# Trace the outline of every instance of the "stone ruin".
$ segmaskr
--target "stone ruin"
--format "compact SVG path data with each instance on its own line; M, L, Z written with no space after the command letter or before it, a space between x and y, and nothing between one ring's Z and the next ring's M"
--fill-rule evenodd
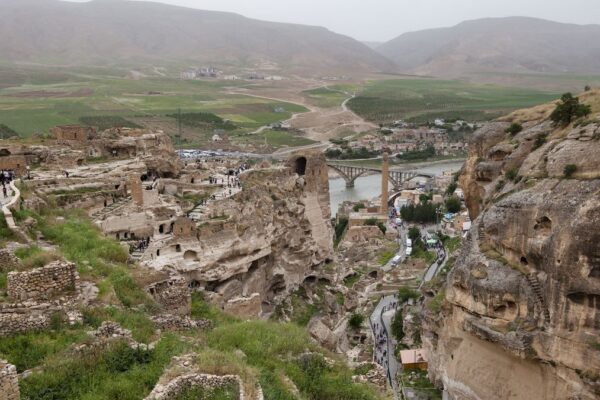
M18 380L17 370L15 366L10 364L3 360L0 360L0 400L20 400L20 394Z
M168 279L150 284L146 287L146 291L151 295L158 304L171 314L182 315L186 315L190 313L191 309L191 294L186 281L183 277L171 277Z
M157 385L145 400L169 400L177 398L183 391L190 388L199 387L212 390L229 385L234 385L239 388L239 393L237 399L242 400L246 399L242 381L238 375L223 375L197 374L193 373L179 376L165 385Z
M29 271L20 272L14 271L8 273L7 280L7 292L9 297L15 300L21 301L28 300L46 300L56 295L66 292L75 292L78 286L79 280L79 276L75 264L61 261L55 261L46 266Z
M196 387L211 390L231 385L237 388L238 393L235 398L239 400L264 400L263 390L258 383L253 387L248 387L244 382L239 375L215 375L202 372L202 366L197 364L195 354L185 354L185 355L173 357L171 365L163 374L152 391L144 400L170 400L176 398L185 391Z

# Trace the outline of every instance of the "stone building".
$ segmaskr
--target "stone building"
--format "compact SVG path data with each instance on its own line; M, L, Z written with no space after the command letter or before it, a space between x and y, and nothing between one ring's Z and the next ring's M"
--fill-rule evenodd
M23 174L26 170L27 162L26 157L22 154L13 154L11 150L7 148L0 148L0 170L13 170L19 175Z
M69 145L78 144L84 144L96 134L96 129L91 127L76 125L64 125L62 126L57 126L51 129L52 136L56 139L57 144Z
M191 309L191 294L188 288L187 281L181 277L171 277L171 278L150 284L146 288L147 291L155 300L160 305L170 314L185 315L189 314Z

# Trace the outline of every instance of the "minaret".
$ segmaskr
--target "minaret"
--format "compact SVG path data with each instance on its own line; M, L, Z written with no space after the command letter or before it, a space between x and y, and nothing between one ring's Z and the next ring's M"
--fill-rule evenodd
M380 213L387 216L388 212L388 186L389 172L388 159L389 157L387 152L383 153L382 177L382 181L381 188L382 186L381 200Z

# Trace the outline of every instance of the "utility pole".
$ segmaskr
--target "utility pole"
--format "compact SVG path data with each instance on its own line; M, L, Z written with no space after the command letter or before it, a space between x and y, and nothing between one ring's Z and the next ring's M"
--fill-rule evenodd
M179 146L181 143L182 133L182 129L181 112L181 108L178 108L178 139L177 141Z

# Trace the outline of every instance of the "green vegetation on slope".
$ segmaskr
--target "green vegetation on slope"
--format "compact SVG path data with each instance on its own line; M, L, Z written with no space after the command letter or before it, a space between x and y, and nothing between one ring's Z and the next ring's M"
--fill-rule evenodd
M32 216L37 222L31 234L42 234L47 241L56 246L57 255L75 263L83 279L95 281L100 290L96 305L82 309L83 322L70 326L62 312L52 316L50 329L42 332L32 332L0 338L0 357L16 365L19 371L34 369L33 374L19 380L23 400L138 400L148 395L174 356L186 353L196 354L196 364L201 372L213 374L238 374L248 389L259 381L267 399L293 399L290 381L296 386L304 399L371 400L379 397L372 387L351 382L352 370L340 361L331 366L323 357L333 357L313 342L303 327L293 323L283 324L264 321L239 321L205 302L200 293L193 293L191 317L212 320L214 330L195 330L173 333L159 333L150 319L150 314L161 311L143 289L135 274L140 275L139 267L125 265L127 253L118 242L103 236L85 215L79 212L52 209L36 212L21 209L16 215L18 222ZM98 328L103 321L115 321L132 331L134 339L143 343L156 342L153 349L131 348L120 340L106 347L85 346L84 350L74 351L72 347L90 343L90 339L86 332ZM227 389L209 394L192 391L182 394L183 399L193 395L212 400L232 398L233 390ZM19 249L18 256L25 262L48 252L35 245ZM304 324L312 312L311 308L298 317L297 324Z
M474 120L489 120L504 114L508 111L535 105L557 99L557 93L550 93L531 89L509 88L491 85L481 85L455 81L428 79L400 79L396 80L371 81L362 93L347 104L356 113L369 120L383 123L401 119L416 122L426 122L438 118Z

